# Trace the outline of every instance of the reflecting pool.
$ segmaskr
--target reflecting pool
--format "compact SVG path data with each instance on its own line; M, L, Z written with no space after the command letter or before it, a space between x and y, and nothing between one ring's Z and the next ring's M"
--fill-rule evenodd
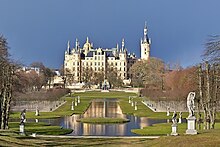
M91 102L91 104L87 110L83 115L74 115L62 118L59 119L59 121L49 122L55 125L59 125L65 128L69 128L74 129L72 133L67 135L83 135L104 136L137 136L129 130L134 129L141 128L152 125L152 124L161 123L165 123L168 121L166 120L158 120L150 119L146 117L139 117L131 115L124 115L118 103L117 99L96 99ZM77 122L78 119L82 118L86 118L89 117L103 117L122 118L126 118L130 120L131 121L127 123L117 124L94 124Z

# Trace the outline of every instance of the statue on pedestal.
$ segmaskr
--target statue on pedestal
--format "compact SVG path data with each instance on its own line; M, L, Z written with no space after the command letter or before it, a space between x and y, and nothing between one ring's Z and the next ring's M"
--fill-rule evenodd
M196 118L194 113L195 111L195 106L194 102L195 96L195 92L191 92L188 94L187 101L187 107L189 111L189 115L187 119L186 117L187 121L187 127L186 134L190 134L192 135L197 134L196 125Z
M174 125L175 124L177 123L177 114L175 110L172 117L172 121Z
M189 116L187 117L191 117L194 116L195 107L194 102L195 96L195 92L191 92L188 94L187 101L187 107L189 111Z
M20 124L23 125L24 125L24 124L26 121L25 115L26 113L26 109L25 109L21 112L20 117Z

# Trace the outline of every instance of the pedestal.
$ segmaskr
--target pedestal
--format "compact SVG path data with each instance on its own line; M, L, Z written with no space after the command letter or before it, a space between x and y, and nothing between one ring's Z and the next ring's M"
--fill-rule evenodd
M75 106L77 106L78 102L77 104L77 100L75 100Z
M134 105L133 100L131 103L132 108Z
M177 130L177 124L172 124L172 130L171 135L173 136L177 136L178 135Z
M180 117L178 123L182 123L182 119Z
M135 104L135 110L137 110L137 106Z
M109 90L101 90L101 92L109 92Z
M18 127L21 127L19 128L19 132L21 135L25 135L24 129L24 125L22 124Z
M72 104L71 109L72 110L74 110L74 106Z
M196 125L196 117L195 116L191 116L185 119L187 119L187 127L186 134L191 134L192 135L197 134L197 130L195 129Z

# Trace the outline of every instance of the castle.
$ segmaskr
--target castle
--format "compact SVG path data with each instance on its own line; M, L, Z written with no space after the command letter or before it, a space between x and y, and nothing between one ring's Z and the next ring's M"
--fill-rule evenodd
M115 48L95 48L93 47L93 43L90 42L88 36L85 43L81 48L78 39L76 39L75 45L74 49L70 47L70 43L68 40L67 47L67 48L65 52L64 65L64 75L67 76L72 76L73 78L73 83L84 82L83 72L88 71L92 71L98 73L98 72L102 72L106 74L107 70L111 69L115 69L117 71L117 75L123 80L126 80L130 78L129 70L130 68L138 59L134 53L133 54L129 53L128 52L127 48L125 46L125 41L123 38L120 46L117 44ZM150 46L151 42L149 38L148 39L147 28L146 24L145 22L144 31L144 37L141 41L140 45L141 55L141 60L148 60L150 56Z

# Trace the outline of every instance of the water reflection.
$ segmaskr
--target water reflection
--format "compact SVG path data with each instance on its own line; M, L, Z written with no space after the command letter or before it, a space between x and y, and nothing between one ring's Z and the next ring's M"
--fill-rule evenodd
M97 99L93 100L90 106L87 111L83 114L83 117L103 117L120 118L125 118L125 115L123 114L121 109L117 101L117 99Z
M60 119L60 125L65 128L69 128L73 129L73 133L67 135L75 135L73 136L84 135L103 136L136 136L136 134L134 134L129 130L133 129L142 128L157 123L164 123L167 121L165 120L155 120L149 119L146 117L138 117L129 115L125 115L127 119L130 119L130 122L121 124L93 124L77 122L76 120L80 118L82 118L82 116L78 115L75 115L71 116L63 118Z
M133 134L130 130L132 129L141 128L152 125L152 124L157 123L163 123L167 121L165 120L153 120L149 119L146 117L140 117L128 115L124 115L119 105L118 104L117 99L95 99L97 100L93 100L90 106L86 112L82 115L75 115L63 118L63 120L61 120L61 126L65 128L69 128L73 129L73 131L70 135L83 135L104 136L136 136L136 134ZM114 118L118 117L122 118L126 118L130 120L130 122L121 124L93 124L77 122L77 119L83 118L87 118L85 117L114 117Z
M132 133L130 129L136 129L143 128L147 126L151 126L152 124L161 123L165 123L168 121L166 120L150 119L146 117L139 117L131 115L126 115L122 114L121 108L118 104L117 99L97 99L91 102L91 104L87 111L82 115L74 115L60 118L52 119L39 119L39 122L44 122L49 123L52 125L58 125L63 127L64 128L69 128L74 129L72 133L67 135L80 136L80 135L101 136L136 136L138 135ZM86 118L87 117L114 117L126 118L130 120L130 122L121 124L93 124L77 122L78 119L82 118ZM28 122L32 121L36 121L35 119L33 120L28 119Z

